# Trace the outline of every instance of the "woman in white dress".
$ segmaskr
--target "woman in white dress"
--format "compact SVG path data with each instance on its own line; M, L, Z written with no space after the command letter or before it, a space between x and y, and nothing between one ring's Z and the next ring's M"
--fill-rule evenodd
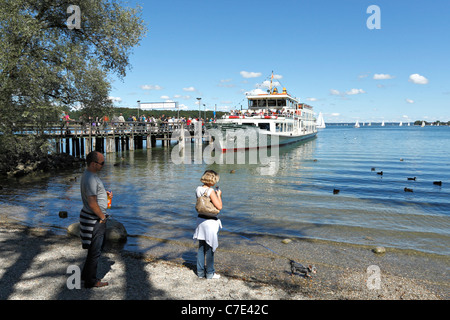
M222 228L221 221L216 217L210 217L199 214L197 218L197 226L193 238L199 240L199 245L197 257L197 274L199 278L217 279L221 276L215 273L214 264L214 253L218 245L218 233L220 228ZM196 193L197 198L202 196L205 192L210 198L212 203L218 210L222 210L221 190L216 191L212 188L219 180L219 174L212 170L206 170L200 180L204 184L196 188Z

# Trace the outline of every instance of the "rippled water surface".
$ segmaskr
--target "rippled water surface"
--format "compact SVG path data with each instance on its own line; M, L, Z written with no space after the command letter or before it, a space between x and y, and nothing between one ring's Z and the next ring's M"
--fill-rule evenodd
M327 126L313 140L280 148L278 162L267 165L249 164L199 164L193 163L177 165L172 162L172 148L161 147L107 155L104 169L100 174L107 188L114 192L113 207L110 212L114 217L124 223L129 233L169 239L191 239L195 226L195 189L204 170L213 169L221 174L219 185L223 192L224 208L221 213L223 227L230 232L266 234L287 237L299 237L360 244L372 244L449 255L450 203L450 127L418 127L378 126L355 128L348 126ZM72 179L81 175L81 170L42 177L29 177L13 182L1 182L0 198L1 212L12 218L31 224L57 227L64 227L77 220L81 204L78 181ZM61 210L69 211L69 219L60 219L57 213ZM433 181L442 181L442 186L434 185ZM404 192L405 187L414 192ZM332 192L338 188L338 195ZM416 181L406 179L415 177Z

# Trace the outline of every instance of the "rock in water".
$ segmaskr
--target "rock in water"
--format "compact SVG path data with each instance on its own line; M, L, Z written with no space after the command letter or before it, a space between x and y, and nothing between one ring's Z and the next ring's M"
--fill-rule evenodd
M281 241L283 244L288 244L293 240L289 239L285 239Z
M75 223L74 223L68 226L67 231L69 235L75 236L79 237L80 235L80 226L79 222Z
M107 221L106 235L106 239L112 241L117 242L126 241L127 237L127 232L123 224L113 219L111 219Z
M127 237L127 232L123 224L113 219L108 219L106 227L106 240L108 240L114 242L119 242L126 241ZM69 235L72 235L78 237L80 236L80 227L79 222L72 224L68 226L67 231Z
M386 253L386 249L383 247L377 247L372 250L372 251L377 254L382 254Z

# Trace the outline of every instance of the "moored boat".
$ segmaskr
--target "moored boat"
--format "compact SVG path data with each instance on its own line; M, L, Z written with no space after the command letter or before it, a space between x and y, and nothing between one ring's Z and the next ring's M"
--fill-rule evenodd
M247 95L248 109L231 112L220 119L216 121L215 125L221 129L224 134L222 139L215 140L215 142L220 144L220 149L224 152L245 149L259 148L279 146L315 137L317 133L316 122L314 115L313 107L301 102L296 98L290 95L284 87L280 94L275 86L272 90L272 82L267 94Z

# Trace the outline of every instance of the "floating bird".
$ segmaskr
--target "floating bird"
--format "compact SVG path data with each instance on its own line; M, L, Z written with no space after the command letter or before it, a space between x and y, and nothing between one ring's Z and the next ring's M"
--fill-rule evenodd
M377 168L373 167L372 166L371 171L375 171L376 169Z
M67 218L68 216L68 212L66 211L59 211L59 217L62 218Z
M339 189L333 189L333 194L337 194L341 191Z
M293 275L297 273L297 272L305 276L306 277L311 278L311 273L315 274L317 271L316 267L310 265L306 267L299 263L292 260L290 260L291 271L291 275Z
M119 160L119 162L117 162L113 165L115 166L119 166L123 164L125 164L125 158L123 157L122 156Z
M436 185L442 186L442 181L434 181L433 184Z
M383 175L383 171L379 171L381 172L377 172L378 175Z
M409 177L408 176L407 180L411 180L415 181L416 179L416 177L411 178Z
M230 174L234 174L235 172L235 170L231 170L230 173Z
M404 190L406 192L413 192L413 189L412 189L405 187Z

